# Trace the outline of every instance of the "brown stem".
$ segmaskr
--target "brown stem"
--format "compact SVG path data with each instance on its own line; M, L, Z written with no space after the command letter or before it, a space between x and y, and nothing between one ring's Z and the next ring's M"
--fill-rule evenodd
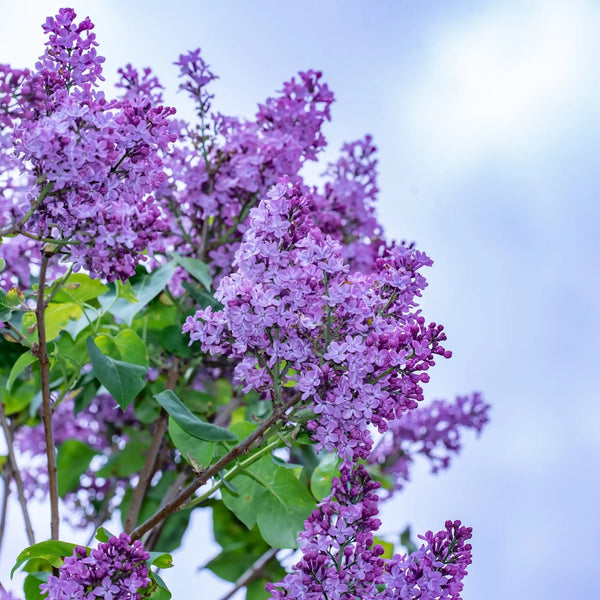
M8 457L11 471L16 484L18 494L18 498L22 511L25 524L26 532L29 544L33 545L35 542L34 534L30 519L24 492L24 488L22 479L14 451L13 444L13 438L11 430L8 423L4 403L0 397L0 419L2 428L4 432L8 450ZM8 495L8 483L7 485L5 499Z
M42 417L44 428L47 459L51 516L51 539L59 540L59 516L57 470L55 452L54 436L52 422L52 412L50 402L49 361L47 350L45 323L45 317L46 303L44 297L47 267L51 254L42 250L42 255L38 285L37 298L37 303L35 311L38 333L38 347L36 351L40 367L40 377L42 396Z
M277 409L246 438L211 466L199 472L195 480L182 491L171 501L167 503L151 517L135 529L130 536L132 541L138 539L181 507L194 493L198 489L240 455L247 453L252 445L263 436L263 434L282 418L290 407L299 401L301 394L296 394L286 403Z
M245 571L235 583L234 587L229 592L223 596L220 600L230 600L235 594L239 590L260 576L261 573L268 563L276 556L279 551L279 548L271 548L256 560L254 564Z
M2 478L4 486L4 492L1 511L0 522L0 550L1 548L5 531L6 520L7 516L8 500L10 492L10 487L11 470L9 465L5 463L5 467L2 474Z
M147 452L145 461L136 486L134 490L131 502L125 522L124 529L126 533L130 533L134 528L137 522L143 501L150 485L157 464L157 460L168 428L168 415L164 409L161 409L160 415L156 425L153 437L149 448ZM179 374L179 361L178 357L174 357L172 365L167 376L166 389L174 390Z

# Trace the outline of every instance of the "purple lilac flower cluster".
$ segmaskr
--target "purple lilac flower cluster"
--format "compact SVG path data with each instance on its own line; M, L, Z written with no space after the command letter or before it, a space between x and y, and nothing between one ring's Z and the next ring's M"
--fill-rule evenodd
M382 559L383 548L374 542L373 534L379 527L377 490L379 483L373 481L363 465L354 466L342 465L340 477L334 479L330 496L323 500L307 520L299 539L302 558L285 578L277 584L267 584L266 588L274 600L290 599L299 600L414 600L460 600L463 579L471 562L471 545L464 542L471 538L471 528L461 526L460 521L446 521L446 529L435 534L430 531L420 538L426 543L410 555L396 554L390 559Z
M428 325L415 307L426 282L419 269L432 263L424 253L401 245L388 247L375 261L372 274L349 273L338 241L323 234L313 221L314 202L311 194L299 184L283 178L250 214L250 223L234 261L235 272L221 280L215 297L224 305L223 311L214 312L211 307L197 311L183 326L193 340L200 340L204 350L213 354L226 353L239 360L234 374L247 390L254 389L268 396L274 389L276 397L285 386L293 386L306 400L311 399L318 419L308 423L319 450L337 451L343 459L367 458L373 444L371 425L384 432L388 422L415 406L423 397L421 384L428 380L427 370L433 365L435 355L451 356L440 344L446 339L441 327L433 323Z
M110 281L131 276L144 250L152 251L166 225L152 194L166 179L161 157L175 138L168 121L175 109L154 105L150 98L139 95L130 99L108 101L97 87L101 78L103 58L97 54L93 25L88 17L78 24L73 9L61 9L55 18L49 17L43 27L49 38L46 51L32 72L16 72L10 81L17 80L13 92L16 104L10 98L0 96L0 112L3 116L3 139L0 150L15 149L12 171L28 179L28 186L17 193L12 185L11 194L0 196L1 201L10 201L1 211L11 218L4 230L11 231L33 209L21 227L26 234L41 239L55 240L68 249L76 270L83 267L96 277L103 277Z
M459 454L461 447L461 431L473 428L479 435L489 419L490 405L486 403L480 393L475 393L470 396L458 396L454 402L437 400L426 406L421 406L419 410L406 412L398 419L389 422L387 431L374 448L369 458L370 463L379 465L383 473L393 478L395 490L400 490L409 479L410 468L416 456L420 454L429 460L433 474L449 467L452 454Z
M386 587L381 593L374 597L377 600L460 600L463 587L463 580L467 573L467 567L472 563L471 545L467 542L472 536L472 528L463 526L459 520L453 521L448 520L445 524L445 529L435 534L430 531L420 538L427 542L410 555L396 555L386 564L382 581Z
M323 233L331 236L342 244L342 255L348 262L352 271L372 272L375 260L383 244L382 229L375 216L374 204L378 191L376 180L376 148L373 144L371 136L367 135L364 139L343 145L340 158L334 163L330 164L325 174L330 180L326 182L323 192L315 195L316 209L313 216L316 223Z
M98 548L89 552L85 547L76 547L71 557L66 557L60 568L59 576L49 575L47 583L40 585L41 592L47 593L46 600L95 600L99 598L107 600L139 600L143 597L139 591L149 585L148 569L145 561L149 559L149 553L145 551L141 542L137 539L132 545L130 538L123 533L118 537L112 537L105 543L99 543Z
M353 468L348 465L342 467L340 477L334 479L330 496L323 500L305 522L305 530L299 534L299 543L303 558L293 567L293 571L277 584L267 584L266 588L275 600L286 598L309 600L365 598L372 598L383 575L385 562L381 557L384 551L381 545L373 545L373 532L379 528L381 522L376 518L378 498L375 492L380 483L371 480L363 464Z

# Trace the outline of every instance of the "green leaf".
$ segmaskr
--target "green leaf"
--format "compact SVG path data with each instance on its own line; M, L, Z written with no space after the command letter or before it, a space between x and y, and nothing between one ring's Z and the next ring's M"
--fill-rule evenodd
M97 540L102 543L104 543L108 541L113 535L108 530L103 527L99 527L95 535L96 540Z
M11 307L7 304L7 296L4 290L0 289L0 321L7 321L11 318L12 311Z
M47 596L41 592L39 587L41 583L46 583L48 573L43 573L29 574L25 579L23 586L24 596L25 594L25 600L42 600ZM47 576L42 579L39 575L43 575Z
M54 297L53 302L74 302L78 304L85 302L98 297L107 292L109 288L97 279L91 279L88 274L80 273L75 273L70 275L68 279Z
M189 434L171 417L169 419L169 434L174 445L181 453L183 458L189 463L192 464L189 457L198 464L205 467L211 464L214 452L214 443L199 439Z
M131 288L137 299L134 303L130 302L124 298L118 297L113 304L114 294L105 294L102 298L101 303L105 309L109 307L112 314L130 325L135 315L160 293L170 280L177 264L173 261L164 265L150 273L145 273L135 276L132 280Z
M148 441L134 440L130 440L124 448L110 456L107 462L96 473L96 477L109 478L113 476L120 477L128 477L141 470L145 461L145 455L149 445Z
M149 552L150 556L147 562L149 565L153 565L161 569L165 568L169 568L173 566L173 559L171 554L162 552Z
M88 469L92 458L98 454L98 452L84 443L76 439L68 439L60 445L57 455L58 483L58 488L59 496L64 498L67 493L78 488L81 475L85 473Z
M14 364L10 371L8 380L6 386L7 391L11 392L14 382L19 375L25 368L38 360L37 357L33 356L30 351L26 351L25 353L20 356Z
M198 259L191 257L184 257L174 252L169 253L175 261L206 288L207 292L211 290L212 278L209 267L205 263Z
M40 558L46 560L54 567L59 567L62 563L62 559L66 556L71 556L77 545L71 543L55 540L50 540L38 543L31 546L22 551L18 556L16 562L11 571L11 580L17 568L27 561L34 558Z
M117 360L121 360L126 359L126 362L139 365L148 368L149 362L148 349L142 340L134 330L128 328L120 331L117 336L113 336L105 334L98 335L94 341L103 353Z
M314 471L311 477L311 491L317 500L321 501L331 493L332 481L334 477L339 476L339 471L338 466L340 461L335 454L325 454L321 459Z
M249 528L257 524L263 538L270 546L280 548L297 548L297 534L303 529L305 519L315 507L314 500L303 485L290 470L274 464L269 456L265 456L247 468L245 472L233 478L231 482L240 492L235 496L225 489L221 490L224 503Z
M215 299L213 294L204 290L199 289L185 280L181 282L184 288L198 304L202 308L206 308L211 305L215 311L220 311L225 307L219 301Z
M99 349L90 336L86 342L88 351L95 375L124 411L146 385L146 369L142 366L116 360L104 355Z
M228 430L210 423L203 422L186 407L172 390L166 390L153 396L158 402L177 423L183 429L192 436L198 439L209 441L237 441L237 436Z
M78 304L70 302L59 303L51 302L46 309L45 314L46 341L50 341L56 338L62 330L66 328L71 320L78 320L82 315L82 309ZM28 312L24 314L22 322L22 333L31 341L38 342L38 335L35 329L36 317L34 312ZM33 329L30 334L29 329Z
M417 550L418 548L414 541L412 540L411 535L411 531L410 526L407 526L401 534L400 538L400 542L402 546L404 546L407 550L408 554L411 554Z

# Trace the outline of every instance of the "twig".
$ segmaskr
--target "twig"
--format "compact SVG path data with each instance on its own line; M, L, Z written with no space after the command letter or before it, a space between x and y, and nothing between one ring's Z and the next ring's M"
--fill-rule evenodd
M22 479L15 456L13 445L13 437L8 422L4 403L0 397L0 419L2 428L4 432L8 450L8 456L13 477L14 477L17 489L19 502L21 507L25 524L26 532L29 544L33 545L35 542L34 534L30 519L24 492L24 488ZM7 488L5 499L8 495L8 485Z
M131 502L125 522L124 529L126 533L132 532L137 522L143 501L147 492L154 474L157 461L168 427L168 413L162 408L160 414L150 446L147 452L145 461L137 484L133 494ZM178 357L174 357L173 362L168 374L166 385L166 389L174 389L176 383L179 375L179 361Z
M255 430L246 438L211 466L199 472L195 480L172 500L161 508L152 516L134 530L130 536L133 541L139 538L173 513L189 499L194 493L198 489L237 457L248 452L253 443L260 439L266 431L272 427L278 420L284 416L288 409L300 400L301 394L297 393L286 403L277 409Z
M59 540L59 516L57 471L53 428L52 423L52 412L50 402L49 361L47 350L45 323L45 315L46 303L44 297L47 268L51 254L43 250L38 284L37 301L35 312L37 324L39 346L35 349L40 367L40 379L42 395L42 418L44 426L48 471L51 518L51 539Z
M229 600L234 596L237 591L251 582L258 577L259 577L262 571L269 562L276 556L279 551L277 548L271 548L256 560L254 564L245 571L235 583L234 587L229 592L223 596L220 600Z
M0 551L3 540L5 529L7 513L8 504L8 500L10 492L10 486L11 469L9 464L7 462L4 466L2 475L2 479L4 484L4 492L1 511L0 522Z

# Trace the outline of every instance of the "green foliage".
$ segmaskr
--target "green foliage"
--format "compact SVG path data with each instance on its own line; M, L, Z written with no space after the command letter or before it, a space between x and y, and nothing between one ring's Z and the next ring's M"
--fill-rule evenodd
M237 491L237 495L227 489L222 490L223 503L250 529L257 525L262 537L270 546L278 548L297 548L297 534L302 530L304 522L315 506L315 502L305 487L289 469L275 464L269 456L264 456L249 466L230 481Z
M98 379L106 388L124 411L137 395L146 386L145 375L147 369L139 365L116 360L102 353L92 338L87 337L87 349L93 368L94 373Z
M334 454L325 453L312 473L310 484L312 493L319 502L331 493L331 490L333 478L339 475L339 467L340 459Z
M197 417L186 407L172 390L166 390L154 396L156 400L182 429L191 436L200 440L211 441L237 441L236 435L228 430L210 423L203 422Z
M16 562L11 571L11 579L18 567L24 563L32 559L42 559L47 562L53 567L59 567L62 563L62 559L66 556L70 556L78 545L62 541L51 540L37 543L23 550L18 556Z
M88 470L92 459L98 452L89 446L77 439L70 439L62 443L59 447L56 460L58 471L58 491L60 496L64 498L67 493L76 490L79 484L80 477Z

